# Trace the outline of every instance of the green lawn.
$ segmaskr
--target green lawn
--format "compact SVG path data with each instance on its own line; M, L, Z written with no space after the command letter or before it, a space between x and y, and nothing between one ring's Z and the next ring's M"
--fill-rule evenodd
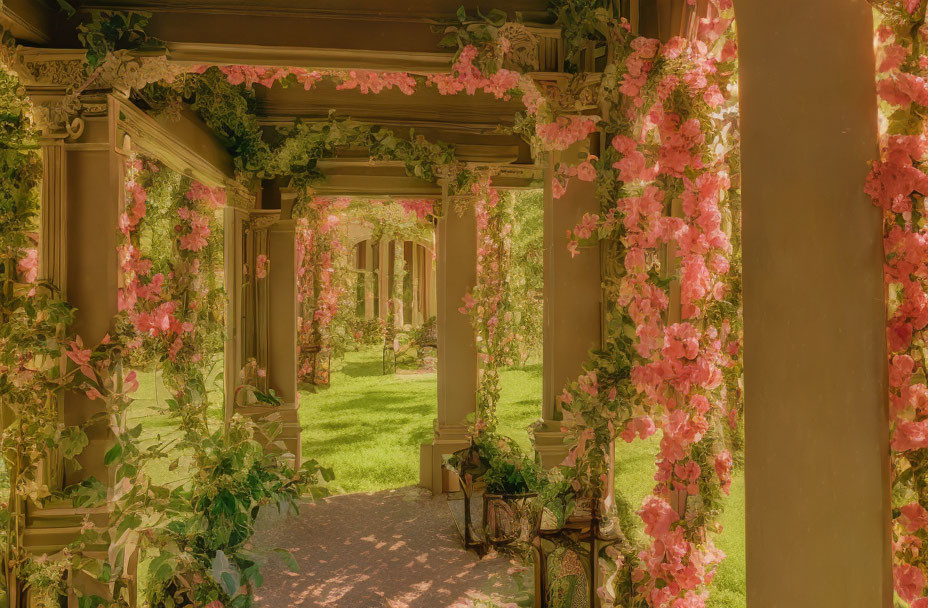
M430 440L436 411L436 374L412 374L382 375L379 347L350 354L332 368L332 387L314 391L301 391L300 417L303 428L303 452L305 457L314 458L335 470L337 489L347 492L370 491L418 484L419 466L419 445ZM737 471L722 520L725 532L715 542L729 556L719 568L709 604L710 608L741 608L745 607L744 534L744 472ZM498 408L501 432L514 437L526 450L531 449L526 427L539 417L542 385L541 365L530 365L525 368L504 371L501 375L501 399ZM654 460L659 441L653 437L650 441L617 444L617 485L633 505L639 505L653 487Z

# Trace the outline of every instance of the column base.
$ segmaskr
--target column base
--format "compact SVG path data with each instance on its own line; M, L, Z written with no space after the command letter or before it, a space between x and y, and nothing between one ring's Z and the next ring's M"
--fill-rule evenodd
M569 446L564 443L565 434L561 429L561 421L551 420L545 420L533 430L535 452L545 470L560 465L569 453Z
M435 426L435 435L432 443L420 445L420 487L431 490L433 494L438 494L458 491L460 486L457 476L452 472L445 469L443 465L445 456L450 455L459 450L466 448L471 444L467 434L467 427L463 425L439 425L436 419Z

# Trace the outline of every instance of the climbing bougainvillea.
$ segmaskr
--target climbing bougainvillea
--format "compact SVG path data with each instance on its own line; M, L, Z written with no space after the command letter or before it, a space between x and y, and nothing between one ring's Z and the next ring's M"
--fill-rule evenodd
M479 367L475 432L495 433L497 424L496 407L500 394L499 370L515 362L517 348L512 300L508 287L513 223L511 197L501 195L491 184L490 177L473 184L472 191L475 198L474 211L476 215L477 237L476 284L473 290L465 299L460 311L470 314L475 328Z
M597 125L610 143L602 159L593 160L599 192L604 193L601 214L587 214L573 232L571 248L582 256L581 245L595 239L620 243L621 272L605 278L609 310L604 353L596 355L583 375L563 393L564 427L574 440L565 471L579 495L605 499L609 448L615 438L631 441L661 432L654 491L638 510L650 543L644 548L616 558L615 588L599 590L605 597L639 597L655 608L705 605L716 565L724 556L713 544L721 498L731 484L732 446L740 424L740 291L737 253L732 240L737 232L737 141L733 139L736 111L733 82L736 71L730 7L715 5L710 18L701 20L692 41L676 37L664 43L632 34L627 23L613 23L615 67L603 92L612 102L612 112ZM560 171L590 177L589 166Z
M876 10L877 88L880 102L881 156L873 165L866 188L873 201L884 213L884 271L887 299L887 346L889 361L890 444L892 449L893 567L896 594L914 608L928 608L928 554L923 550L928 537L928 383L925 370L925 351L928 323L928 230L926 224L925 196L928 192L928 173L925 168L928 152L924 111L928 104L928 63L922 51L928 32L925 28L925 2L874 2Z
M127 167L127 208L118 221L124 240L118 251L125 284L119 293L119 308L124 314L120 327L129 349L152 354L163 365L165 382L174 395L169 402L173 414L182 421L181 427L193 437L206 432L206 411L209 405L207 379L203 371L211 359L222 353L225 295L222 285L222 240L221 221L216 211L225 204L225 193L190 181L152 162L137 157ZM149 206L150 190L157 190L162 206Z
M328 329L339 309L340 301L348 291L349 283L345 271L347 250L338 212L347 208L351 199L315 197L302 202L299 206L299 218L297 222L297 295L300 304L299 327L299 348L298 373L302 382L315 383L316 374L314 353L331 348Z

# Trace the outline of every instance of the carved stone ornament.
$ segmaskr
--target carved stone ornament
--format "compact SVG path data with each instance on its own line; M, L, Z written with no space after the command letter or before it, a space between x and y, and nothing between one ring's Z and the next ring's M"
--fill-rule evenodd
M262 213L253 213L251 217L251 228L255 230L264 230L270 227L279 221L280 217L280 212Z
M602 79L601 74L591 73L582 73L574 75L561 74L556 77L535 79L541 93L557 114L578 113L599 107L601 86Z
M133 89L139 89L150 83L163 80L170 81L186 69L181 66L171 64L165 56L141 56L125 50L111 53L97 69L88 75L84 50L60 50L18 47L11 65L23 80L34 107L33 116L36 126L44 136L78 138L83 130L82 116L106 114L106 102L88 102L81 93L88 90L115 90L127 95Z
M40 99L31 95L32 104L31 119L36 129L42 136L52 138L66 138L77 139L82 135L84 128L84 121L81 116L82 104L78 96L72 95L62 95Z
M186 67L170 63L165 55L149 56L137 56L126 50L110 53L92 78L92 83L95 87L100 85L116 89L127 95L133 89L138 90L149 84L160 81L171 82L179 75L186 71Z
M512 22L507 22L499 29L499 37L508 41L509 48L504 57L503 67L518 72L534 72L540 70L539 40L528 28L521 24Z

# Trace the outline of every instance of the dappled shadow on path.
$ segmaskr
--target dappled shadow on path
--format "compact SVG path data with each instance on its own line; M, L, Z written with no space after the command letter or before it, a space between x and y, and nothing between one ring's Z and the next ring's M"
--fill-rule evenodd
M372 608L446 608L472 605L468 599L490 594L508 595L518 568L502 557L479 559L461 548L445 500L415 487L381 492L335 496L304 507L299 516L270 523L256 537L256 548L282 548L291 551L300 567L299 573L288 572L277 563L270 563L264 570L264 585L257 593L257 606L265 608L301 607Z

